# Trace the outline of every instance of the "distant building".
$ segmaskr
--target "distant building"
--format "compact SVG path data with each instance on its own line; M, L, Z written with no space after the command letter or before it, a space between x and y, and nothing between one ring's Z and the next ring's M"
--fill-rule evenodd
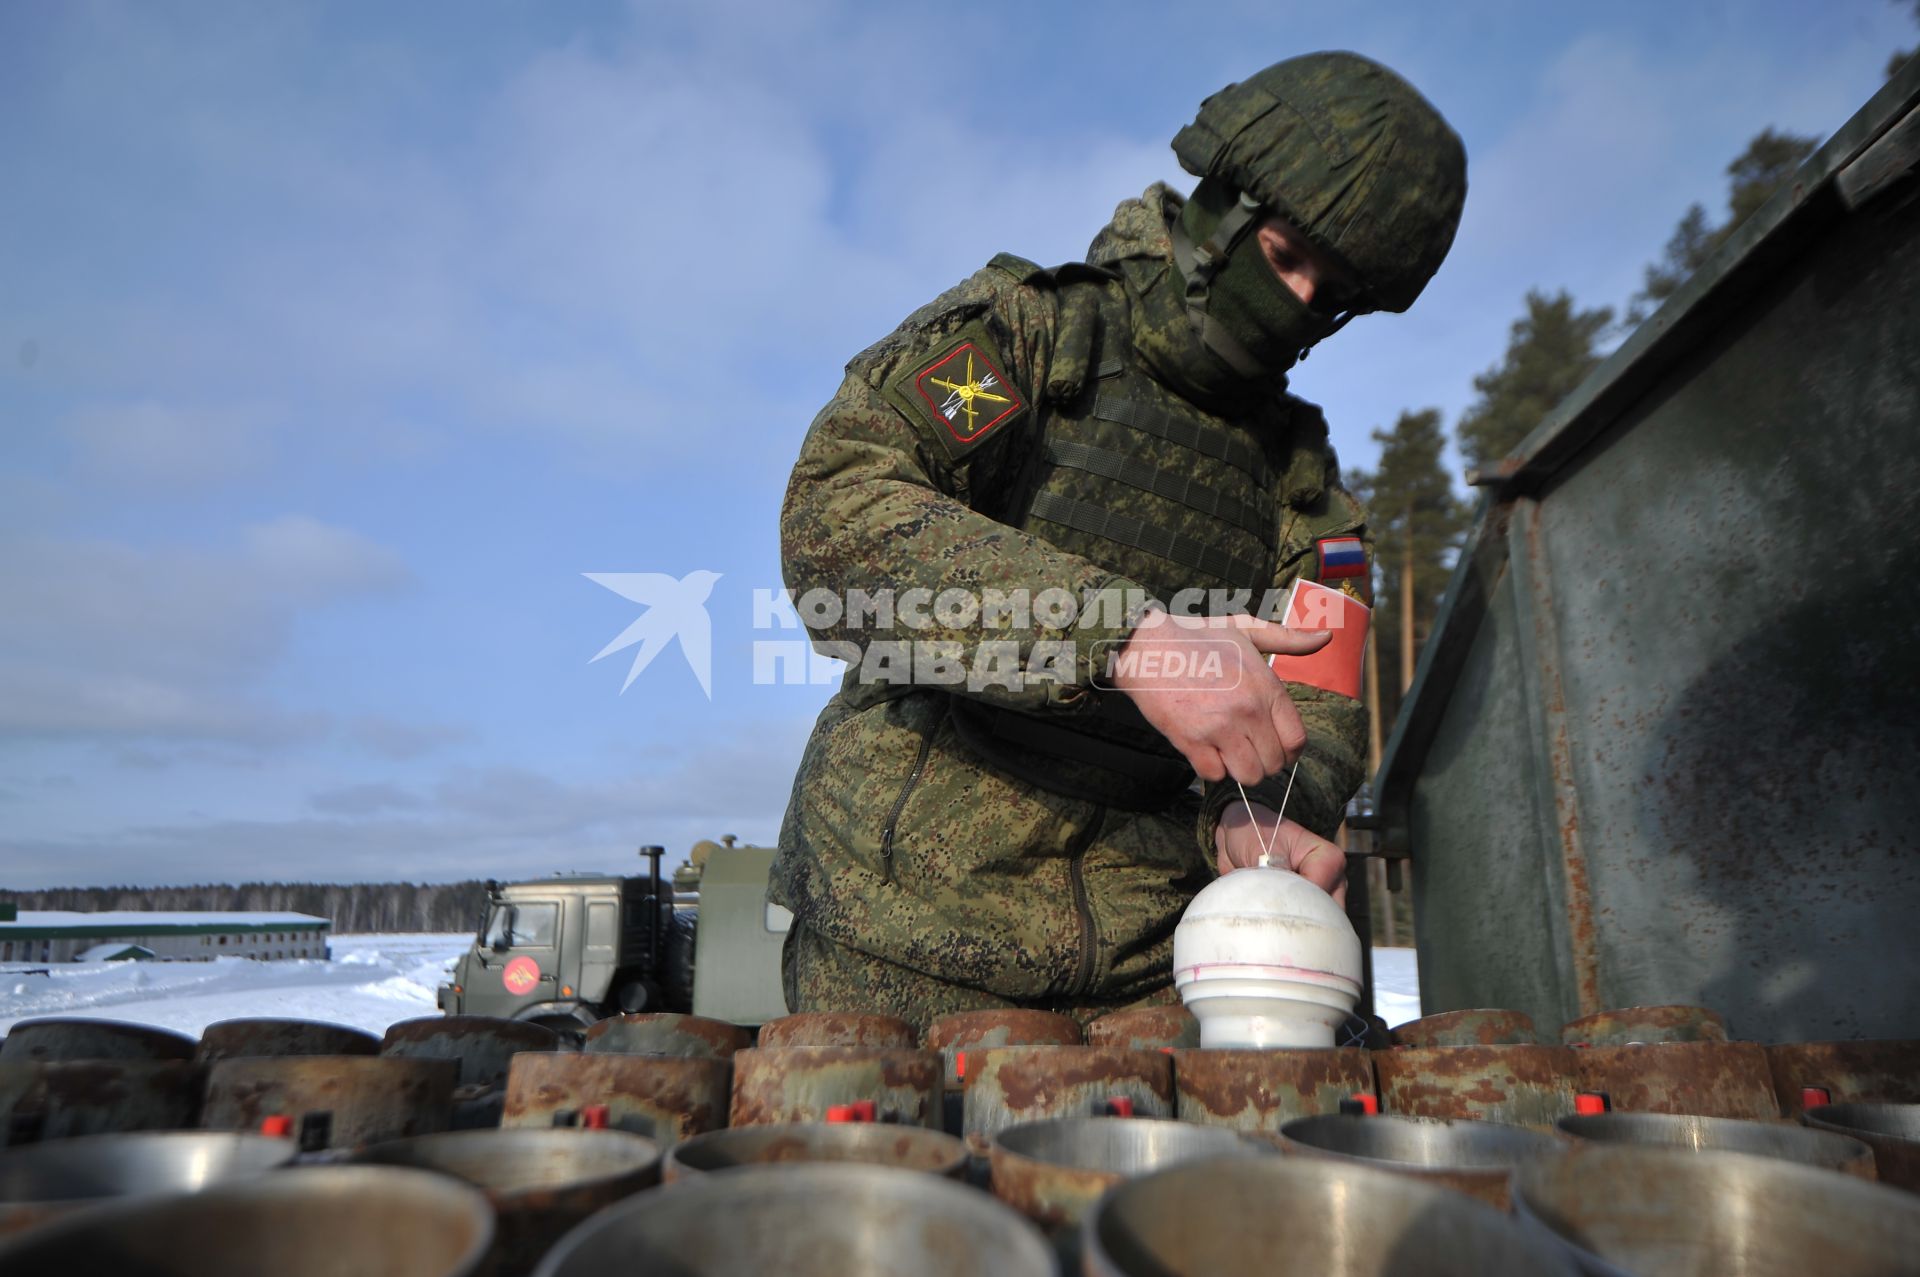
M76 955L73 960L80 962L98 962L154 959L156 955L144 946L115 940L97 944Z
M0 908L0 962L64 962L90 960L139 948L158 960L205 960L231 956L268 960L328 958L329 919L296 913L242 912L114 912L16 911Z

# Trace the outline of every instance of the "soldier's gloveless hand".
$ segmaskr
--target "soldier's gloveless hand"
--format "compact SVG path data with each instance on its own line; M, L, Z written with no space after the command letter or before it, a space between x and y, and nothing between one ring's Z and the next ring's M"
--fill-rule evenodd
M1237 802L1223 812L1215 833L1216 869L1223 875L1235 869L1257 866L1263 849L1270 850L1270 865L1291 870L1327 892L1344 908L1345 901L1345 855L1336 844L1315 834L1291 820L1282 821L1274 810L1261 803L1245 804Z
M1329 631L1298 631L1245 614L1216 617L1176 617L1156 608L1147 611L1118 656L1112 681L1206 781L1233 779L1250 786L1291 766L1306 744L1305 730L1284 683L1266 665L1269 654L1308 655L1331 639Z

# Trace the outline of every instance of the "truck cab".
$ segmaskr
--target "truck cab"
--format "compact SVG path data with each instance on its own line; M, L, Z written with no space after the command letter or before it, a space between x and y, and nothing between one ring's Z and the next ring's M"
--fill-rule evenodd
M625 1011L689 1009L693 917L676 918L672 895L657 878L572 874L506 885L489 882L487 906L472 947L457 961L451 983L439 989L439 1007L448 1014L480 1014L543 1023L559 1029L577 1029L607 1015Z
M680 871L663 880L658 846L641 849L651 866L647 877L576 873L508 884L486 883L486 905L473 942L437 995L445 1014L477 1014L535 1022L563 1031L575 1031L609 1015L645 1011L692 1012L741 1024L757 1024L786 1013L780 970L781 947L792 917L764 898L774 849L736 845L730 835L719 843L699 842ZM704 934L696 975L696 925Z

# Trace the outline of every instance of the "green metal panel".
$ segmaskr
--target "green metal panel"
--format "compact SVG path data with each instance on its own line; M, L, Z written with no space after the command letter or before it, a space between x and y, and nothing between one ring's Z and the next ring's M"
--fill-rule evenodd
M781 950L791 918L784 909L768 904L765 891L776 850L756 847L715 847L701 875L693 1009L695 1014L743 1025L760 1024L787 1014L780 972Z
M1514 605L1511 581L1503 575L1487 601L1494 622L1486 627L1487 641L1472 646L1428 755L1428 767L1411 813L1411 842L1422 852L1414 865L1413 883L1418 935L1426 935L1435 919L1447 919L1449 940L1470 953L1504 953L1509 959L1486 971L1422 962L1422 1007L1492 1006L1526 1008L1553 1004L1558 984L1555 962L1561 946L1550 925L1558 910L1557 878L1540 857L1515 853L1522 831L1538 827L1538 813L1528 771L1513 764L1528 730L1528 707L1522 683L1519 650L1511 620ZM1439 863L1477 866L1473 874L1427 874L1426 866Z
M1763 1040L1910 1035L1920 1019L1920 948L1910 936L1920 905L1920 509L1920 137L1920 63L1880 92L1720 254L1488 477L1493 488L1386 754L1376 789L1387 851L1412 858L1424 1002L1429 1011L1493 1004L1526 1011L1547 1026L1605 1007L1684 1000L1722 1010L1740 1036Z

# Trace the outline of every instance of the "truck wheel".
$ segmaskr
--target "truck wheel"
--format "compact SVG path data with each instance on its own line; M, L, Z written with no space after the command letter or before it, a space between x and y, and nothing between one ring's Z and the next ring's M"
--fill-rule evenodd
M617 989L612 1005L620 1012L629 1014L661 1010L663 1003L662 995L653 981L639 979L626 982Z
M571 1046L577 1048L583 1040L585 1030L599 1019L588 1008L580 1007L569 1013L550 1013L534 1017L528 1022L552 1030Z
M664 969L659 975L664 988L667 1010L691 1013L693 1003L695 958L697 938L697 913L675 910L665 932L662 960Z

